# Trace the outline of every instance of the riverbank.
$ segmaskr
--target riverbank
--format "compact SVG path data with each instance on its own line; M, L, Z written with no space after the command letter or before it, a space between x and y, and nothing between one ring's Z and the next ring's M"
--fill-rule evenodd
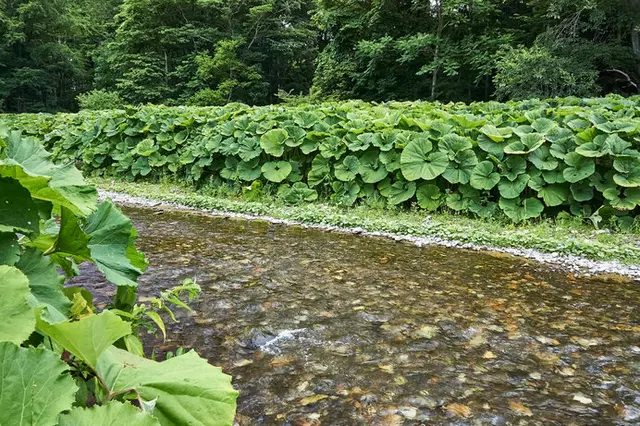
M207 189L196 191L187 186L165 183L120 183L112 180L95 178L91 181L101 190L102 195L121 203L182 208L202 210L218 215L267 220L276 223L294 224L343 232L374 235L412 242L419 246L431 244L475 250L487 250L520 256L564 268L575 274L601 274L616 273L640 279L640 235L599 230L573 221L543 222L520 225L512 225L495 221L471 219L463 216L440 213L426 215L424 211L380 210L363 207L343 208L321 203L316 203L293 206L271 199L258 202L245 200L241 197L212 195Z

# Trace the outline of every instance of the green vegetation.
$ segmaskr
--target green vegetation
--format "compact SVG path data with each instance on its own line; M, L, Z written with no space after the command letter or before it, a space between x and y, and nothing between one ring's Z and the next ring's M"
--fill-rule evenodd
M240 188L204 186L198 190L185 184L167 182L157 183L140 182L128 183L102 178L92 178L92 182L101 189L144 198L150 200L158 200L196 208L269 217L311 224L363 229L367 231L424 237L502 248L534 249L542 252L580 256L595 260L617 260L624 263L637 265L640 258L639 238L638 233L599 231L575 218L565 215L554 221L549 220L515 225L499 218L471 219L450 210L429 214L418 208L408 209L378 209L363 205L352 207L342 207L320 201L315 203L292 205L286 201L263 192L256 192L255 186ZM614 222L611 227L617 229Z
M109 201L98 203L96 187L86 183L73 164L59 166L51 162L48 154L37 140L22 137L18 132L0 133L0 281L3 291L0 313L4 322L0 326L0 425L80 425L99 424L146 425L182 425L192 422L205 425L229 425L233 422L237 392L231 387L231 378L192 351L161 362L144 358L142 343L138 336L138 328L158 326L164 334L165 327L159 311L171 312L171 307L187 307L181 297L185 294L192 298L199 288L189 281L150 300L148 305L136 303L137 280L147 266L144 254L137 251L134 244L137 235L129 220ZM64 286L65 281L79 274L78 264L91 261L117 289L111 305L100 311L94 306L91 292L83 287Z
M492 99L561 96L595 96L606 93L638 94L640 85L640 5L634 0L258 0L1 0L0 5L0 110L8 112L75 111L78 107L77 95L96 89L117 94L125 103L208 106L239 102L260 106L310 95L314 101L334 99L361 99L367 101L410 101L420 99L473 102Z
M392 103L379 105L357 102L253 108L238 104L215 108L157 107L77 114L7 116L11 126L41 138L59 161L81 161L86 171L103 176L116 175L130 180L169 177L199 185L277 186L277 196L293 204L323 198L345 207L360 203L374 207L416 204L427 212L445 208L485 219L500 213L516 223L535 218L571 214L597 225L602 221L616 221L621 228L632 229L640 202L640 156L639 147L640 119L635 99L611 97L597 99L561 98L545 101L470 104Z

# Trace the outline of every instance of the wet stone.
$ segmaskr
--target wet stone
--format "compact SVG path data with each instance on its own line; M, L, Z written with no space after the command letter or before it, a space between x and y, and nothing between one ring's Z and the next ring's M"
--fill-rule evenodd
M193 212L189 215L169 209L156 216L153 209L125 208L140 233L138 244L153 265L141 279L140 296L150 298L190 277L203 287L202 297L194 306L196 316L177 310L178 324L165 317L169 339L165 344L160 333L142 336L148 353L155 348L157 360L179 347L192 348L234 377L234 385L239 391L237 424L242 425L332 425L339 426L398 425L606 425L627 426L640 424L640 391L638 302L640 298L640 284L626 280L579 277L509 255L429 246L419 247L378 237L367 237L241 220L226 220ZM108 303L114 290L91 265L81 265L83 275L73 281L96 291L96 304Z

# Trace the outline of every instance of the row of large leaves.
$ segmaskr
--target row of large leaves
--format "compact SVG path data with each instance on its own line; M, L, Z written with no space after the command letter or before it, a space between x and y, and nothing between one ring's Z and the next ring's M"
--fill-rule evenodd
M134 295L138 277L146 267L145 256L134 247L136 233L129 220L109 201L99 203L95 187L86 184L74 165L59 166L53 163L41 144L16 132L7 133L0 130L0 289L2 293L0 306L0 425L73 425L106 424L167 425L188 424L227 425L233 422L236 395L228 377L192 352L161 363L140 357L142 345L131 325L109 309L96 314L91 295L86 289L63 286L65 280L79 273L78 265L86 261L95 263L106 279L117 287L115 306L119 295ZM137 399L139 408L126 401L130 398Z
M423 209L435 210L443 206L485 217L494 215L498 209L516 222L539 216L546 210L552 215L563 209L587 217L603 206L632 214L640 202L640 110L636 99L611 97L598 99L556 99L548 102L536 101L468 104L394 103L380 105L352 102L287 107L279 106L252 108L237 104L213 108L185 108L147 107L129 110L47 116L22 115L9 117L13 126L43 137L58 158L82 160L86 168L96 172L134 178L171 175L193 181L236 182L247 184L258 180L281 185L278 193L290 203L313 201L320 193L345 206L359 201L378 206L415 202Z

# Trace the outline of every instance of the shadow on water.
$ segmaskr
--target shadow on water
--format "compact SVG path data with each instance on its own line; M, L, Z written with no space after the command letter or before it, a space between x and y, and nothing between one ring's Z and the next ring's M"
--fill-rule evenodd
M397 425L404 424L507 425L511 424L570 425L640 424L640 285L632 281L576 278L534 262L508 256L437 247L418 247L385 239L344 234L173 211L158 212L148 208L125 208L140 233L139 245L152 263L141 281L141 296L148 296L179 283L184 278L195 277L204 290L194 315L180 314L180 323L170 326L170 342L148 335L145 346L163 358L162 353L181 346L195 349L234 377L234 384L240 391L237 424L332 425ZM112 291L93 270L83 277L105 301Z

